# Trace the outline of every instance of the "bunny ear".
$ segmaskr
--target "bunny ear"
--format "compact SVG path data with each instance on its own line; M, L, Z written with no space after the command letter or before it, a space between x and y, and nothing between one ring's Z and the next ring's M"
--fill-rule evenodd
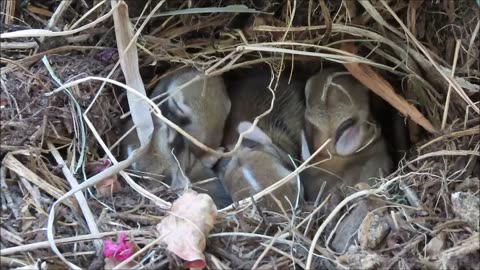
M175 94L179 96L174 97L170 97L168 100L168 107L175 116L181 118L190 118L188 117L192 115L192 110L189 105L187 105L184 101L183 94L184 93L180 92Z
M354 125L342 130L337 130L337 139L335 144L336 152L340 155L345 156L353 154L361 145L364 135L363 129L358 125Z
M308 159L311 155L311 154L307 141L306 137L305 130L302 130L301 133L301 156L304 161Z
M268 145L272 144L272 141L268 135L262 130L257 126L253 127L253 131L246 134L245 137L246 138L264 145ZM238 133L241 133L246 131L252 127L253 125L252 123L247 121L243 121L238 125L237 129Z
M307 103L307 105L311 94L312 89L314 86L314 82L313 82L315 78L314 77L310 77L307 81L305 85L305 100Z

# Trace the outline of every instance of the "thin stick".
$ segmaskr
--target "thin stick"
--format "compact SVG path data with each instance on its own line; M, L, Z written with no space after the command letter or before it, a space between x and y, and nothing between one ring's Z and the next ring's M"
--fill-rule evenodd
M158 238L146 245L141 249L113 268L113 270L124 269L125 269L127 264L150 248L159 243L163 240L164 237L158 237Z
M60 2L52 16L50 18L47 25L47 28L50 29L55 26L60 18L63 14L68 8L72 2L72 0L65 0Z
M333 219L338 212L346 205L353 200L364 196L375 195L382 192L388 188L392 184L398 181L402 178L409 177L412 173L407 174L398 176L381 185L378 189L365 190L359 191L345 198L330 214L324 221L317 231L313 239L310 247L306 265L306 269L312 269L311 266L315 247L322 233L326 227Z
M391 14L399 24L408 36L418 48L430 62L439 73L449 84L453 86L453 87L466 103L471 106L474 111L478 114L480 114L480 110L458 84L456 80L449 77L444 73L440 67L432 57L427 50L416 38L409 30L398 16L384 0L379 0L384 6Z
M252 270L257 268L261 261L272 247L273 245L281 234L281 232L278 232L271 240L269 244L268 244L264 250L257 259L252 267Z
M91 210L88 205L87 201L83 193L78 192L74 194L77 200L84 216L88 227L91 233L95 235L100 233L100 232L96 224L96 222ZM68 168L60 154L51 142L47 140L47 145L50 151L57 163L57 164L61 166L64 175L72 188L76 188L79 184ZM103 243L99 240L93 241L98 253L103 249Z
M452 88L452 84L449 84L448 89L443 115L442 120L441 129L444 130L445 128L446 123L449 109L451 96ZM455 75L455 71L456 69L459 52L459 51L461 44L461 40L457 38L456 43L455 52L452 66L451 75L452 79L454 79Z
M32 37L54 37L72 35L80 32L87 29L92 28L99 23L106 20L111 16L118 6L117 5L104 15L100 17L94 21L78 28L73 30L64 31L56 32L50 30L40 29L19 30L19 31L4 33L0 33L0 39L3 38L7 39L11 38Z
M55 244L61 245L62 244L66 244L78 242L82 242L91 240L100 239L104 237L113 235L117 235L121 233L132 234L141 234L148 235L152 233L148 231L136 230L130 230L128 231L121 231L107 232L96 234L89 234L72 237L65 238L55 239ZM46 241L39 242L23 245L12 247L10 248L0 249L0 256L6 256L11 255L17 253L23 253L40 249L45 248L45 249L50 247L50 242Z

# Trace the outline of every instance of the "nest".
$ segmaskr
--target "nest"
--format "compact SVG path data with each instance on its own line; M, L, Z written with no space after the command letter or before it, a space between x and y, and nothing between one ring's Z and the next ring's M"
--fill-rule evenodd
M403 149L397 171L379 180L379 187L373 191L349 189L346 197L326 204L308 205L293 214L279 218L265 217L252 206L240 212L227 211L219 217L207 241L206 262L209 268L338 268L389 269L436 268L473 269L479 265L479 158L480 43L478 36L480 25L478 1L396 1L392 0L350 1L229 0L225 1L201 0L197 1L165 1L152 17L146 18L160 1L127 1L135 32L145 22L137 41L140 71L148 93L167 69L188 65L203 70L214 69L220 73L267 62L278 71L311 74L321 66L338 60L339 55L347 56L341 62L363 61L375 70L412 105L400 112L407 116L409 149ZM0 170L2 214L0 251L2 267L65 267L50 249L45 231L51 205L72 188L71 178L81 183L90 176L89 168L108 156L101 142L110 148L121 135L118 129L119 118L125 113L121 105L125 92L119 87L90 78L98 77L124 81L118 61L110 2L95 6L97 1L82 0L71 3L55 1L2 1L2 35L28 29L50 29L45 36L26 33L1 40L1 153L2 165ZM83 268L98 269L104 266L97 238L113 238L122 230L141 249L156 239L155 227L167 214L153 202L125 185L123 190L105 198L97 198L93 189L85 189L86 203L91 212L88 216L73 195L56 208L55 235L59 249L66 258ZM181 268L181 261L162 247L153 246L134 259L146 269ZM336 235L355 222L359 223L359 232L346 230L353 245L341 252L331 250ZM167 189L151 190L156 197L171 201L175 198ZM87 80L64 90L51 91L65 84L83 78ZM86 225L92 218L101 233L95 236ZM354 54L346 54L345 43L355 44ZM230 5L243 5L251 9L234 6L229 9L214 9ZM83 31L71 31L84 26Z

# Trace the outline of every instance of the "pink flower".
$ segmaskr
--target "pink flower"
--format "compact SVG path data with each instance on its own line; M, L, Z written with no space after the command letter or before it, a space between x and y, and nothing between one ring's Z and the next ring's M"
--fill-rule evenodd
M120 233L118 241L119 242L115 243L109 240L104 240L104 246L103 255L107 258L113 258L120 262L125 260L130 257L133 253L133 243L126 241L126 239L127 235L124 233Z

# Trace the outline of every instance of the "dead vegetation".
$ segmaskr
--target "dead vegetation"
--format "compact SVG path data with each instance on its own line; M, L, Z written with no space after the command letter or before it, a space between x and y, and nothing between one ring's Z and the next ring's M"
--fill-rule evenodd
M381 179L373 189L359 187L344 190L344 194L331 194L328 201L306 206L290 215L261 213L252 205L241 211L232 208L221 210L207 242L205 253L207 266L214 269L233 268L250 269L293 268L434 269L476 269L480 265L479 216L480 167L478 163L480 143L479 101L480 97L480 7L477 1L398 1L394 0L342 1L319 0L135 1L127 1L136 35L139 67L147 93L168 68L189 65L216 74L265 62L271 63L276 72L303 72L307 75L332 61L344 63L351 73L408 118L408 137L413 145L394 173ZM120 66L118 31L113 25L114 2L81 0L77 1L3 1L0 5L2 12L0 93L1 134L0 149L2 164L0 171L1 195L1 267L64 268L64 263L50 250L45 227L55 218L55 243L67 260L83 268L98 269L103 267L102 243L98 239L116 239L120 232L125 232L140 252L134 259L143 269L179 268L183 262L162 247L148 246L157 238L155 227L167 214L166 208L175 196L165 188L145 192L123 181L123 190L108 198L98 198L93 187L67 198L52 211L52 205L69 191L91 177L91 168L100 161L116 155L115 141L119 138L118 123L124 112L125 87L104 82L98 77L123 82L127 76ZM67 91L59 88L69 83Z

